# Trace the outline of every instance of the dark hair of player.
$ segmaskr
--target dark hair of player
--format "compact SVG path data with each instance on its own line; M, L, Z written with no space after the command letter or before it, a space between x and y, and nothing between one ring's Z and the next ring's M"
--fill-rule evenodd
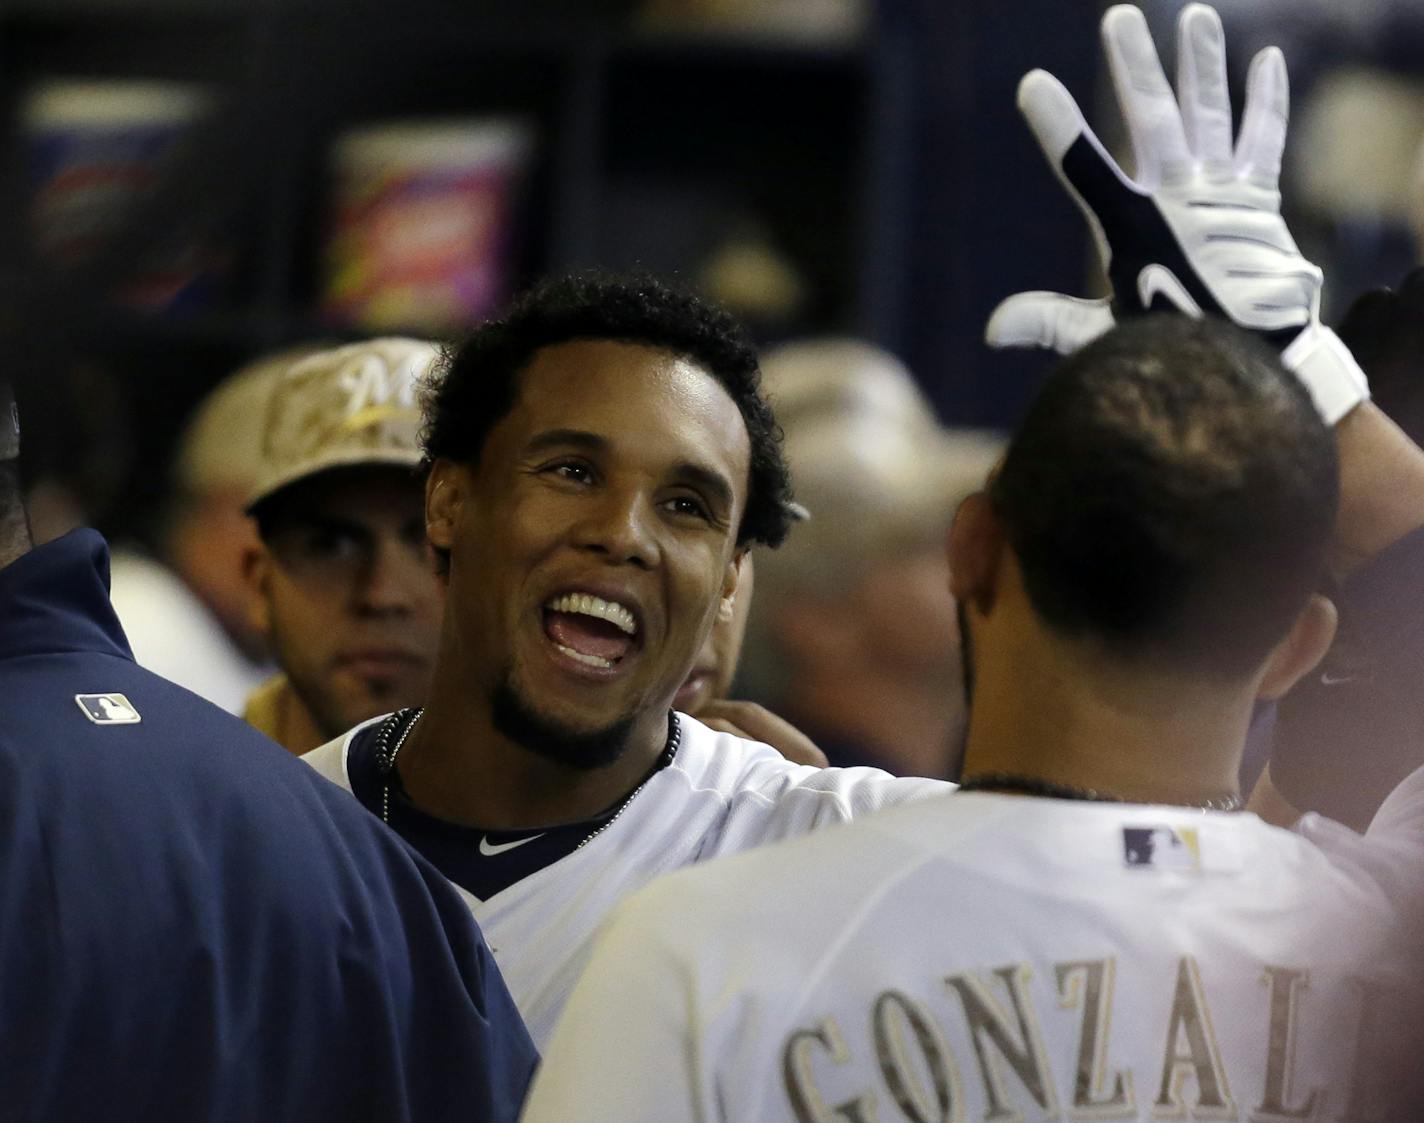
M754 346L729 315L688 293L652 277L611 275L591 272L553 277L522 294L501 318L485 323L452 350L425 389L423 441L427 464L442 456L467 465L477 461L488 433L514 407L519 375L541 348L578 340L612 340L665 351L697 364L720 383L738 406L749 436L751 452L747 506L738 533L739 546L754 541L777 547L789 529L790 478L781 447L782 434L760 389L760 371Z
M1178 316L1150 316L1120 327L1065 360L1051 374L1012 443L989 493L1021 566L1031 605L1059 633L1100 643L1106 654L1127 659L1150 658L1175 669L1212 677L1235 677L1255 667L1286 631L1321 578L1338 500L1338 471L1334 439L1303 388L1261 344L1227 324Z

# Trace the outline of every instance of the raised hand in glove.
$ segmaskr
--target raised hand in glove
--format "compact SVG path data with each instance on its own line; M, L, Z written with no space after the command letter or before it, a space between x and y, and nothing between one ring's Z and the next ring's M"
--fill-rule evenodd
M1088 218L1112 286L1112 298L1094 302L1045 291L1010 296L992 314L985 337L992 346L1039 346L1070 353L1109 329L1120 318L1157 310L1218 314L1272 342L1311 393L1323 417L1332 425L1368 396L1367 379L1336 335L1318 321L1322 272L1301 255L1281 216L1278 183L1288 115L1288 84L1283 56L1277 48L1265 48L1252 62L1240 135L1233 144L1222 25L1215 11L1201 3L1184 8L1178 24L1178 96L1168 85L1142 13L1128 4L1111 7L1102 21L1102 35L1117 98L1131 138L1137 174L1130 179L1101 145L1069 92L1046 71L1031 71L1019 84L1018 105L1056 172Z

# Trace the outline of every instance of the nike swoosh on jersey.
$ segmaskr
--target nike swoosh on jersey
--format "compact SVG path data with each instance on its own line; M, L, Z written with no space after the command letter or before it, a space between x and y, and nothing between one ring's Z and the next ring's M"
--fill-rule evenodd
M1181 311L1198 318L1203 315L1201 308L1175 274L1166 267L1156 263L1143 266L1138 276L1138 295L1143 308L1150 309L1155 296L1162 295Z
M523 845L543 836L542 833L501 844L490 844L486 835L481 838L478 848L480 854L484 856L495 856Z

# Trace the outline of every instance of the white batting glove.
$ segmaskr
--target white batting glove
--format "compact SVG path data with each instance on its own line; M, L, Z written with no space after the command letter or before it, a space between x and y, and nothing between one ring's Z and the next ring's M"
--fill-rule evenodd
M1118 319L1161 309L1221 315L1268 340L1310 392L1326 423L1333 424L1369 395L1367 378L1342 342L1318 320L1323 273L1301 255L1282 218L1278 184L1288 116L1288 86L1284 57L1276 47L1264 49L1251 63L1241 131L1233 149L1222 24L1214 9L1195 2L1184 9L1178 22L1178 97L1168 84L1142 13L1128 4L1110 8L1100 27L1115 90L1131 138L1137 178L1129 178L1109 155L1062 84L1043 70L1029 72L1019 86L1018 105L1058 176L1089 221L1112 286L1112 298L1094 302L1048 292L1021 292L1002 301L987 324L986 339L994 347L1039 346L1067 354L1107 331Z

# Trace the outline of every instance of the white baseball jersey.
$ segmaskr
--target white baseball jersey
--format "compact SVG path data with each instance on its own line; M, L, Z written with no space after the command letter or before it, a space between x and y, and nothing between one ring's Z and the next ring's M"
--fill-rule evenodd
M1408 984L1401 901L1424 888L1424 776L1421 770L1393 797L1366 838L1312 817L1298 833L1266 826L1254 815L966 793L903 807L846 828L672 875L617 909L552 1039L522 1120L528 1123L622 1120L835 1123L1077 1119L1232 1119L1264 1122L1394 1120L1381 1105L1388 1052L1403 1042L1391 1004ZM1401 1072L1424 1068L1415 1052Z
M671 764L655 773L616 819L585 845L483 900L457 883L480 926L536 1045L546 1044L569 993L586 962L596 931L618 901L658 876L692 864L849 821L882 808L945 793L954 787L942 781L899 778L872 768L822 769L792 764L768 746L712 730L686 715L679 715L681 743ZM354 737L374 723L368 723L302 757L327 778L352 791L347 755ZM427 855L441 869L439 856Z

